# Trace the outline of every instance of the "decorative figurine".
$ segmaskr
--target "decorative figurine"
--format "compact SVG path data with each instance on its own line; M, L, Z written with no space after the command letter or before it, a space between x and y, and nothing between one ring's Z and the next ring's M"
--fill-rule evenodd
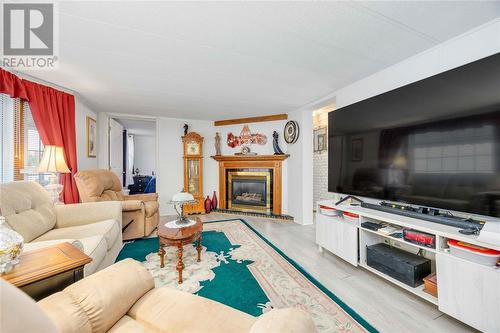
M219 132L216 132L215 141L215 148L216 152L215 155L220 156L221 154L221 137Z
M273 133L273 143L274 155L284 155L283 151L280 149L278 141L278 134L275 130Z
M187 135L189 126L186 124L185 123L183 127L184 129L184 136Z

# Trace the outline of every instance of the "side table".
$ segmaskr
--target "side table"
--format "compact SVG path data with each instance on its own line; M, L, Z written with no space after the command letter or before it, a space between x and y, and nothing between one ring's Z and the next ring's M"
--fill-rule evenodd
M20 257L20 263L12 270L8 273L0 276L5 280L18 287L34 299L39 300L63 289L73 283L83 278L83 266L93 260L71 244L67 243L61 243L52 246L23 253Z

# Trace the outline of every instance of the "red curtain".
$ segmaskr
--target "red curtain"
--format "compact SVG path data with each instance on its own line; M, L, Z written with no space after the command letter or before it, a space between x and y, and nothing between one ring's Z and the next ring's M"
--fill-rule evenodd
M19 98L27 100L27 95L22 79L11 73L0 68L0 93L8 94L11 98Z
M74 96L27 80L22 80L26 90L32 115L42 141L44 145L53 145L62 146L64 151L66 162L71 172L67 174L61 174L61 183L65 186L61 197L65 203L79 203L78 191L73 177L77 170L76 138L75 125L75 103Z

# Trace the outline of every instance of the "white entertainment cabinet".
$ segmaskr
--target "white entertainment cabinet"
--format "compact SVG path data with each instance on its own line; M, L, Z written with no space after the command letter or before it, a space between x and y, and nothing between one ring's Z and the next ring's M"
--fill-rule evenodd
M500 269L479 264L454 256L448 252L447 239L453 239L493 249L500 250L500 244L490 244L479 242L474 235L466 235L459 233L457 228L426 221L347 204L336 206L333 200L325 200L317 203L316 212L316 240L320 251L327 250L355 266L359 266L438 306L439 310L483 332L500 332ZM432 271L437 273L438 297L434 297L423 290L423 285L413 288L371 267L366 264L366 246L379 243L386 243L415 254L422 248L424 257L431 259ZM407 242L403 239L391 237L378 232L360 227L364 221L384 222L403 227L425 232L436 236L436 250ZM319 205L358 215L357 219L327 216L320 213Z

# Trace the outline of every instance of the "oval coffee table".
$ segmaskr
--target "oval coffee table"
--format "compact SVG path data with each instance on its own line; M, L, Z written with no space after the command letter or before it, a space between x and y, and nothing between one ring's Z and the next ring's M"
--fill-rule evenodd
M166 227L164 222L160 222L158 226L159 250L158 254L160 257L160 268L164 268L164 257L165 253L164 246L173 246L177 247L177 257L178 259L176 267L179 275L178 281L180 285L183 281L182 276L182 271L184 267L183 258L183 246L192 243L197 240L197 247L196 247L198 254L197 261L201 262L201 256L202 244L201 246L203 223L198 217L192 218L197 222L193 225L182 228L170 228Z

